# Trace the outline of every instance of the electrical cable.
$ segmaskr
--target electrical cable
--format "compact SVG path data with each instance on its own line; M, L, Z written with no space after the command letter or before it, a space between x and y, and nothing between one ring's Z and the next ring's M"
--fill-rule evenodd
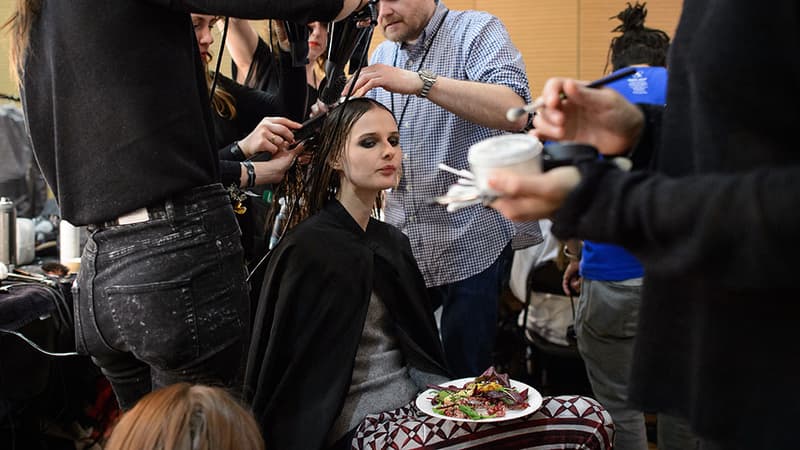
M24 341L29 345L41 353L50 356L58 357L75 356L80 355L76 352L50 352L41 348L36 343L32 341L22 334L18 332L11 330L0 328L0 333L10 334L18 337Z
M217 82L217 77L219 73L221 65L222 57L224 52L229 22L229 17L225 17L225 20L220 45L220 49L217 61L215 68L214 74L209 92L209 102L213 101L213 97Z
M252 277L257 271L260 267L268 258L274 248L272 249L268 249L266 253L250 271L247 276L246 281L249 283ZM292 208L290 209L285 222L287 225L282 232L278 240L280 242L288 229L288 224L290 223L294 213L296 206L299 206L299 198L292 204Z

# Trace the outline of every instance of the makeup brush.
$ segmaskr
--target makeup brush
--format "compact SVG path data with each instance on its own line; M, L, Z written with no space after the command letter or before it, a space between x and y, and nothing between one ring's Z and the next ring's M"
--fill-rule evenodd
M544 106L544 99L540 97L533 102L521 108L512 108L507 111L506 117L508 121L513 122L526 114L532 113ZM628 67L615 73L588 83L585 87L592 88L597 88L626 77L636 72L636 68L632 67ZM562 100L566 99L566 96L563 92L559 95Z

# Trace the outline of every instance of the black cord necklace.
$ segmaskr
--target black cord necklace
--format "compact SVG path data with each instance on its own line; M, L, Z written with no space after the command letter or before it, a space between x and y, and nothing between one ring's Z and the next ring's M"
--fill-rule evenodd
M417 69L417 72L422 69L426 59L438 33L442 26L450 10L446 10L444 14L431 36L425 48L424 52ZM405 101L400 117L397 121L398 128L399 130L412 95L407 95ZM393 67L397 67L398 54L402 43L398 43L394 56ZM395 109L394 92L390 92L391 106L391 111L396 118Z

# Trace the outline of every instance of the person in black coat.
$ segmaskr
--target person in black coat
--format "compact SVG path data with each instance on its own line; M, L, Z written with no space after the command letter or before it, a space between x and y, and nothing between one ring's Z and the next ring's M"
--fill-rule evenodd
M551 79L542 92L546 104L533 121L539 138L588 142L607 155L652 150L660 175L643 172L624 173L605 162L589 162L532 176L499 175L490 185L504 195L492 205L514 220L553 216L553 231L559 238L582 238L622 245L643 263L645 274L629 394L632 404L644 411L656 411L684 417L703 441L700 448L749 449L796 449L795 406L800 400L794 358L788 349L797 339L795 331L800 304L796 301L800 219L800 153L795 132L800 119L800 108L785 108L786 100L800 95L800 4L791 0L770 1L769 7L744 0L720 2L686 0L669 56L669 81L666 109L637 109L610 89L587 89L573 80Z

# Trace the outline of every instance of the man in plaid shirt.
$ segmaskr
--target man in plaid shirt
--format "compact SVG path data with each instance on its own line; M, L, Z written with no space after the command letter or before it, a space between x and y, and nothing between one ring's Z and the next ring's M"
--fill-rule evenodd
M509 108L520 107L530 100L528 81L521 55L511 42L507 31L499 19L483 11L451 11L438 0L380 0L379 25L387 39L378 47L356 82L355 91L375 98L391 109L398 121L404 155L402 181L387 196L384 218L407 234L434 303L443 305L441 331L445 353L451 370L455 376L477 376L490 365L496 330L498 297L506 277L512 253L510 243L516 232L512 223L492 210L476 206L449 213L442 206L431 204L430 199L443 194L457 180L454 175L438 170L439 162L460 169L468 168L467 155L471 145L484 139L524 128L527 117L509 123L504 116ZM529 244L541 242L538 228L534 228Z

